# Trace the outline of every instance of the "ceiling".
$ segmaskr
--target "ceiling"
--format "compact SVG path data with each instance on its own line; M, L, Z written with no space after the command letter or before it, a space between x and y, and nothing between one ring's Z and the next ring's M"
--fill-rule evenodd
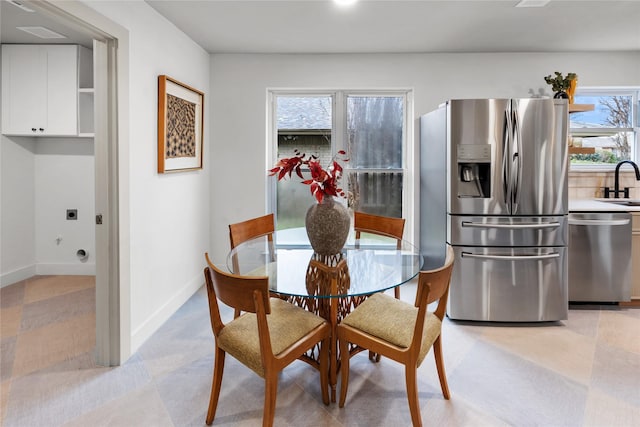
M640 1L553 0L544 7L534 8L515 7L517 0L429 1L400 1L362 0L349 7L340 7L329 0L263 1L236 0L232 1L209 0L189 1L145 0L153 7L210 53L402 53L425 52L537 52L578 51L640 51Z
M341 7L328 0L257 1L241 0L144 0L210 53L411 53L434 52L551 52L574 51L640 51L640 1L551 0L545 7L533 8L515 7L517 0L449 0L445 1L423 0L402 1L362 0L350 7ZM77 43L91 47L91 37L38 12L28 13L3 0L0 6L0 38L3 43ZM42 40L14 27L40 25L66 35L68 39Z
M34 12L27 12L13 5L5 0L1 0L0 9L0 41L3 43L44 44L80 44L92 49L93 44L91 36L75 29L58 18L53 18L45 14L38 12L36 7ZM21 26L41 26L68 37L64 39L42 39L18 29L16 29ZM27 1L18 1L30 7L31 7Z

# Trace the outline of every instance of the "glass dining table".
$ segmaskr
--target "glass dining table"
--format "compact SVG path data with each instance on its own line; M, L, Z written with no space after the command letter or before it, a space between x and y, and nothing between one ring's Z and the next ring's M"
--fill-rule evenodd
M268 276L271 295L284 299L319 315L330 323L334 337L331 342L329 379L332 402L335 402L337 377L340 366L340 358L336 336L336 326L346 315L370 295L389 290L408 282L417 276L424 261L419 250L409 242L402 240L399 249L395 239L373 236L356 241L351 233L341 253L328 256L316 254L310 246L304 227L277 231L274 236L274 244L270 244L267 239L254 239L239 245L227 255L227 268L235 274L253 276ZM316 348L301 359L317 368L320 349ZM363 349L355 347L350 349L349 357Z

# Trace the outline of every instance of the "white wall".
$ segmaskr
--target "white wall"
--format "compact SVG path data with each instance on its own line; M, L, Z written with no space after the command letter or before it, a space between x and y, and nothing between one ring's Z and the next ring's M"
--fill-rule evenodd
M578 73L580 86L640 86L640 53L631 53L483 54L399 54L335 55L279 55L217 54L211 56L211 107L209 116L212 131L211 167L216 172L212 180L211 233L212 256L215 262L224 262L229 247L227 224L263 214L266 210L265 189L268 181L266 159L267 131L267 93L270 88L356 89L361 88L409 88L414 90L413 129L413 149L419 145L418 116L435 109L439 103L451 98L527 97L541 92L552 95L543 77L556 71Z
M209 100L214 97L209 88L209 55L201 48L144 2L86 1L87 5L129 31L129 146L120 146L120 150L128 150L129 167L128 182L121 182L120 196L129 194L129 258L130 278L131 352L135 352L140 345L203 284L204 251L209 250L210 224L209 200L211 164L209 160L209 132L211 125L208 119ZM204 170L161 175L157 173L157 77L163 73L205 93Z
M52 274L95 274L95 182L93 138L38 138L35 147L35 227L37 274L45 275ZM77 220L66 220L66 209L77 209ZM89 255L86 259L80 259L76 254L79 249L85 250Z
M93 255L95 247L94 219L94 170L93 143L91 139L10 137L2 136L2 255L1 259L2 287L35 275L60 274L95 274L95 260ZM66 208L78 209L78 220L66 221ZM89 253L89 257L83 261L76 256L77 250L83 248ZM57 236L62 238L58 243Z
M5 286L30 277L36 273L35 238L35 200L34 196L35 188L35 147L34 138L24 138L13 140L3 135L0 138L0 156L1 160L0 177L1 186L0 191L0 216L1 220L0 237L0 286Z

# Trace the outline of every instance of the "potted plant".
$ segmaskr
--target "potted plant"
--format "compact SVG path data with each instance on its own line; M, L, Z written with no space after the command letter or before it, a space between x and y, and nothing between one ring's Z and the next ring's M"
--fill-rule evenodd
M545 82L551 86L554 92L554 98L560 98L569 99L569 94L568 96L567 91L572 85L572 81L577 80L577 75L574 73L568 73L565 78L560 72L556 71L553 75L549 75L544 78Z
M339 161L347 162L346 152L342 150L332 159L331 164L326 170L321 166L315 155L307 156L296 149L293 157L280 159L276 164L269 172L270 176L278 175L278 181L288 176L291 177L294 170L298 176L303 179L302 183L310 186L311 193L319 203L323 202L325 196L338 196L345 197L345 193L339 186L339 181L342 175L343 169ZM302 173L301 169L303 165L307 166L311 173L311 179L305 179Z
M269 176L277 175L278 181L292 175L294 171L302 179L302 183L310 186L311 195L318 201L308 209L305 219L305 227L312 247L317 254L324 255L332 255L340 253L348 236L350 224L350 217L346 207L341 203L335 201L334 197L345 197L345 192L339 185L343 169L338 161L348 161L345 151L340 150L332 160L330 166L325 170L321 165L316 156L312 155L308 157L296 149L293 157L279 159L274 168L269 170ZM302 165L307 165L311 174L311 179L305 179L302 173Z

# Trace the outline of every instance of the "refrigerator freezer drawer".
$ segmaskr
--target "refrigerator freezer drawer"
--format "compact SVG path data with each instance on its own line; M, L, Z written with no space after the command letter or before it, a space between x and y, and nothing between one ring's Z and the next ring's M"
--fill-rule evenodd
M454 268L451 281L447 314L451 319L464 320L510 322L530 322L566 320L568 315L567 272L567 247L551 247L547 248L533 247L512 248L492 247L467 247L459 246L454 248L455 256Z
M542 246L568 246L568 235L567 216L523 217L495 216L468 216L450 215L450 226L448 240L452 245L485 246L508 246L527 247Z

